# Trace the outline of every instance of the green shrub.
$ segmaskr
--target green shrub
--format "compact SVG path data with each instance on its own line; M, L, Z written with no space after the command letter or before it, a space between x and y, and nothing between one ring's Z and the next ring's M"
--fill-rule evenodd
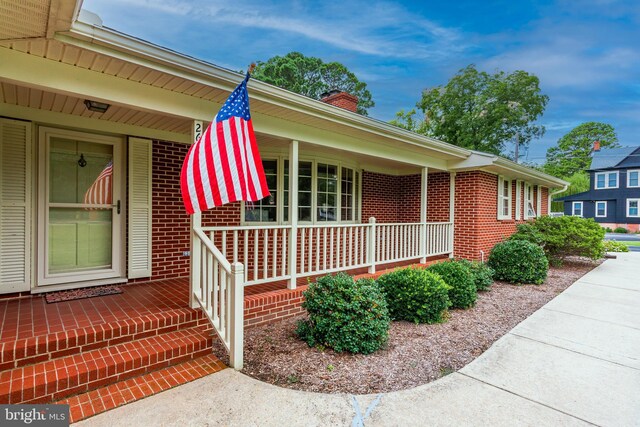
M606 227L605 230L605 232L610 233L614 231L610 228L610 227Z
M478 291L485 291L489 289L493 283L493 279L494 271L485 263L475 261L471 261L463 259L460 259L457 261L467 266L470 270L473 276L475 286Z
M448 294L449 286L437 275L424 269L410 268L405 268L382 275L376 280L387 301L391 318L398 320L405 320L417 323L438 323L443 321L448 308L451 304Z
M603 242L604 250L607 252L629 252L628 248L624 243L616 241L610 240L606 240Z
M308 320L299 322L295 333L310 346L320 345L332 348L337 352L347 352L368 354L377 350L387 342L390 320L386 300L373 280L362 280L354 281L352 277L341 273L334 276L329 275L320 278L314 283L310 284L308 288L303 294L305 299L302 305L308 312Z
M628 233L628 230L624 227L617 227L612 231L615 233Z
M517 231L508 240L524 240L536 244L540 246L544 246L544 237L540 231L536 228L534 224L529 222L530 223L526 223L517 225Z
M477 291L472 272L465 264L457 261L446 261L429 266L428 270L437 274L444 280L446 284L450 286L449 293L449 297L454 308L467 308L473 306L477 298Z
M557 260L562 260L568 256L584 256L594 259L598 259L603 256L604 252L603 246L604 230L594 219L572 216L554 217L544 216L536 219L532 225L540 232L543 237L543 247L546 254L550 261Z
M494 278L498 280L503 280L512 283L526 283L541 284L546 279L549 263L541 247L528 241L516 240L509 240L495 245L490 254L488 264L494 271Z

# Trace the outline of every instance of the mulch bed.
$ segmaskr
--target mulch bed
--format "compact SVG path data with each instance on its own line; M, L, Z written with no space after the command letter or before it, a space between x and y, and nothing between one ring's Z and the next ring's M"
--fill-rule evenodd
M460 369L476 358L507 332L600 263L582 259L571 259L560 268L550 268L547 281L539 286L531 285L517 286L499 282L494 283L490 291L480 293L475 307L467 310L451 310L447 323L432 325L418 325L401 321L392 322L387 346L372 355L339 354L327 349L311 348L297 338L294 333L296 322L303 317L290 318L270 325L249 329L245 333L245 356L243 373L262 381L288 388L325 393L347 393L362 394L384 392L406 389L427 383Z

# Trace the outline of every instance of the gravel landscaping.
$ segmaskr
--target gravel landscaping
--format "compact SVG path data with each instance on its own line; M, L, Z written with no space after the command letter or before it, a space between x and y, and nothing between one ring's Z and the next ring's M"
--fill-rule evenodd
M338 354L329 349L311 348L297 338L294 333L296 322L303 317L287 319L270 325L248 329L245 333L245 357L243 373L262 381L288 388L325 393L346 393L363 394L401 390L427 383L460 369L473 360L516 325L564 290L587 272L596 267L600 263L582 259L570 259L560 268L550 267L547 280L541 285L518 286L497 282L486 292L480 292L475 307L467 310L450 310L447 323L428 325L397 321L391 324L388 344L381 350L369 355Z

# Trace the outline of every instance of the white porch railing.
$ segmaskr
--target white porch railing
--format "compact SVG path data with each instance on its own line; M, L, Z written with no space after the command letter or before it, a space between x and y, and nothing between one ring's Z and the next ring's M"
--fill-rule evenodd
M244 266L239 263L230 263L201 229L193 226L192 267L191 298L201 307L229 352L231 367L238 370L242 369L243 363L244 304Z
M201 230L231 263L240 263L245 266L243 279L245 286L270 282L291 279L290 265L295 265L294 277L304 277L366 267L373 273L378 265L453 253L453 227L451 223L376 223L373 217L367 224L329 224L299 225L294 231L290 225L271 226L202 227ZM290 264L289 245L291 237L296 240L296 263Z

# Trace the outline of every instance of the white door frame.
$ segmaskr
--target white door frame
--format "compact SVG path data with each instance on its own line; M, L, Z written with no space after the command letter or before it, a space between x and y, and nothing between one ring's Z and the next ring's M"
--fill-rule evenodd
M125 220L126 216L124 166L124 138L89 133L49 127L39 127L38 138L38 200L37 253L37 278L36 285L32 291L37 291L38 286L40 291L45 291L74 288L126 281L124 264L125 252ZM49 149L51 137L73 138L82 141L113 145L113 162L112 251L112 263L111 268L66 273L48 274L48 222L49 200L48 194L49 164ZM120 200L120 211L118 214L117 201Z

